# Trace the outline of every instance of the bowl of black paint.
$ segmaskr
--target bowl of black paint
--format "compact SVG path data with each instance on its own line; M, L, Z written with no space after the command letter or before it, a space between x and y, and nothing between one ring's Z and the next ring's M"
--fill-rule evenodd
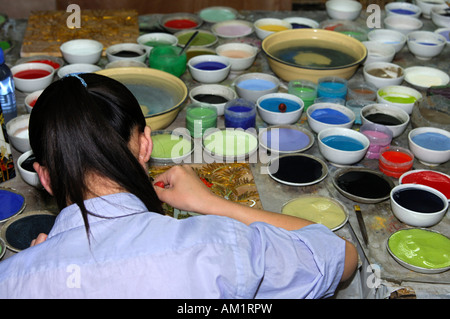
M344 196L354 201L361 203L374 204L389 199L391 190L396 186L391 179L380 172L366 168L358 167L353 168L341 168L335 172L332 182L336 189Z
M367 123L384 125L390 129L393 134L393 139L399 136L405 131L410 119L408 113L399 107L385 104L375 103L364 106L361 110L361 120L363 125Z
M106 49L106 55L110 63L111 62L121 60L131 60L140 62L144 63L147 57L147 53L146 49L143 45L136 43L122 43L116 44L111 46Z
M423 227L430 227L440 222L444 216L448 208L448 201L445 195L436 189L425 185L415 184L403 184L395 187L391 190L390 196L391 208L394 215L402 222L410 226Z
M192 103L207 103L212 105L216 107L218 116L224 115L224 108L226 103L237 98L237 94L233 89L229 87L224 85L214 84L206 84L197 86L191 89L189 95Z
M42 189L42 186L40 182L38 174L36 172L33 167L33 163L35 162L35 157L32 150L31 150L22 154L18 159L18 170L20 175L25 182L30 185L39 189Z

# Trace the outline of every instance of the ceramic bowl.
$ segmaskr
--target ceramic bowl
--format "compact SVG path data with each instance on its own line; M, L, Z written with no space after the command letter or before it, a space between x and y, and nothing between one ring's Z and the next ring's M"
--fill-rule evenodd
M315 103L307 108L307 120L310 127L315 133L319 133L321 131L325 129L332 128L351 128L355 120L355 115L352 110L348 108L343 105L332 103ZM331 109L339 112L345 115L349 118L348 122L341 124L331 124L320 121L312 117L311 114L315 111L321 109Z
M32 113L31 112L38 98L42 93L45 90L38 90L27 95L25 98L24 103L25 101L25 106L26 108L28 113Z
M135 67L146 68L149 66L148 65L142 62L130 60L116 60L105 65L105 69L114 68L131 67Z
M173 35L178 38L178 46L184 47L191 38L196 31L198 31L197 35L192 41L189 48L206 48L214 46L218 41L218 37L213 33L208 30L198 29L200 30L185 30L177 32Z
M319 23L315 20L303 17L287 17L289 18L284 18L283 20L291 24L292 28L292 29L296 29L309 28L315 29L319 28Z
M17 89L23 92L30 93L38 90L45 89L52 82L54 77L55 71L53 67L47 64L41 63L25 63L16 65L11 68L11 73L12 73L16 89ZM46 72L46 75L36 78L30 78L18 77L18 74L25 72L31 72L34 70L38 70Z
M231 68L231 64L229 59L225 57L214 55L200 55L190 59L187 64L190 72L194 80L203 83L209 83L207 84L218 83L224 81L228 76L230 72ZM201 63L209 63L219 63L225 66L225 67L219 69L211 70L206 70L197 67Z
M186 84L180 79L166 72L150 68L137 68L115 68L100 70L97 73L117 80L127 86L137 99L145 116L147 125L151 127L153 131L164 129L170 125L174 120L188 97L188 90Z
M143 34L137 38L137 43L144 46L147 52L147 57L149 53L150 53L154 46L163 45L169 45L176 46L178 43L178 38L175 36L171 34L160 32L155 32L153 33Z
M415 4L422 10L422 16L427 19L431 19L431 9L434 7L444 8L448 7L444 0L415 0Z
M406 36L402 33L398 31L386 29L375 29L369 32L368 33L368 40L370 41L374 41L392 45L397 53L405 46L406 42Z
M450 185L450 175L435 170L429 169L415 169L405 173L399 178L398 183L401 184L418 184L432 187L438 190L444 194L447 198L450 204L450 190L448 186Z
M24 57L17 60L15 64L30 63L45 63L51 65L57 72L60 67L65 66L65 62L63 58L59 57L52 56L46 55L33 55L35 56Z
M385 18L384 21L385 28L398 31L406 35L410 32L420 30L423 26L423 22L419 19L412 17L400 15L390 15Z
M411 85L421 90L425 90L433 86L444 86L448 84L450 80L449 75L445 72L436 68L427 67L419 66L413 66L405 69L405 76L404 80Z
M442 52L445 47L446 43L445 37L441 35L434 32L428 31L416 31L408 34L407 37L407 45L409 50L417 59L424 60L429 60L437 56Z
M9 139L14 148L20 152L23 153L31 149L29 142L28 129L29 122L30 118L30 114L27 114L16 117L11 120L6 124L6 128Z
M217 46L216 51L217 55L226 57L230 60L231 66L231 71L240 71L245 70L251 67L255 60L259 50L258 48L252 45L244 43L227 43Z
M369 64L366 64L363 69L363 74L365 81L374 85L375 87L380 88L387 86L395 85L399 85L403 82L405 75L404 69L396 64L385 62L373 62Z
M450 46L450 27L446 28L439 28L434 31L434 32L443 36L446 40L447 47L448 46Z
M166 14L161 17L159 22L162 28L171 33L175 33L182 30L187 30L196 29L200 27L203 23L203 21L198 15L189 13L173 13L171 14ZM171 20L175 22L178 20L189 20L192 22L191 25L187 25L181 24L170 25Z
M269 74L261 73L247 73L242 75L241 75L234 80L233 85L239 97L250 101L255 102L262 96L267 94L274 93L278 92L280 82L278 78ZM265 85L247 85L255 82L259 81Z
M394 46L390 44L381 43L376 41L364 41L363 43L366 47L368 51L367 59L365 60L364 65L369 64L373 62L391 62L393 59L396 53Z
M390 198L391 208L394 215L402 222L410 226L423 227L430 227L440 222L444 216L448 208L448 200L441 192L428 186L417 184L404 184L394 187L391 191ZM435 212L429 213L422 212L417 209L412 209L413 207L406 208L404 204L399 203L397 197L399 192L406 191L412 191L410 190L429 193L436 196L442 201L443 207L441 210Z
M286 93L273 93L264 95L259 98L256 103L258 112L261 118L267 123L271 125L293 124L297 122L300 118L302 114L304 106L304 101L294 95ZM276 107L273 111L271 107L265 107L264 101L266 101L270 99L285 100L289 100L292 104L298 106L289 111L289 109L283 112L276 109Z
M116 44L111 46L106 49L106 55L109 62L124 60L128 60L141 62L145 62L147 55L146 47L140 44L132 43L122 43ZM117 54L124 51L134 53L133 56L119 55Z
M325 2L326 10L327 13L330 18L335 19L350 20L354 20L359 17L360 13L362 9L362 5L359 1L345 0L330 0Z
M417 159L423 164L429 166L436 166L445 163L450 160L450 133L449 131L433 127L421 127L413 129L409 132L408 137L409 148ZM432 136L427 139L416 139L419 134L439 134L439 137L434 137Z
M73 64L67 65L59 69L57 73L58 77L61 78L68 75L72 73L92 73L101 70L101 67L97 66L97 65L81 63L75 63L77 64Z
M292 29L292 25L288 22L285 21L281 19L271 18L263 18L255 21L254 26L255 31L258 38L262 40L266 38L266 37L279 31L283 31L287 30Z
M243 20L228 20L230 21L225 21L214 24L211 28L211 31L217 36L227 39L242 37L248 36L254 32L254 26L251 22Z
M200 18L206 22L213 23L217 23L223 21L229 21L235 19L239 15L238 11L230 7L220 6L211 6L213 7L208 7L201 10L199 13Z
M262 50L267 57L269 65L272 70L277 76L286 81L301 79L309 80L317 83L318 79L327 76L337 76L348 80L356 71L359 65L363 63L367 56L367 49L360 41L341 33L327 30L315 29L295 29L272 34L263 40L262 45ZM325 47L346 53L356 59L351 63L334 67L316 67L296 64L294 61L287 61L282 59L276 55L278 50L302 44L311 40L316 45Z
M322 130L318 134L318 144L320 153L330 162L334 164L341 165L351 165L357 163L363 159L369 147L370 143L367 137L361 133L351 129L347 128L330 128ZM354 139L361 143L363 146L363 148L354 151L344 150L332 147L324 143L323 139L332 136L341 136Z
M41 189L42 187L38 174L34 171L33 172L26 170L22 167L22 163L32 155L33 155L33 151L29 150L21 155L18 159L17 164L18 170L20 175L25 182L30 185L36 188Z
M393 139L399 136L405 131L410 119L408 113L402 109L398 107L385 104L375 103L368 105L364 106L361 110L361 120L363 125L367 123L380 124L384 125L390 129L393 134ZM366 117L373 114L383 114L397 118L401 123L397 125L388 125L371 121Z
M76 40L71 40L64 43L59 47L65 60L70 64L81 63L92 64L96 64L100 60L103 50L103 44L99 41L88 39L74 39Z
M190 98L192 103L203 103L200 101L195 99L196 95L202 94L209 95L215 95L223 97L228 101L236 99L237 95L235 91L231 88L227 86L215 84L206 84L204 85L200 85L191 89L189 93ZM226 102L222 103L209 103L216 107L217 111L217 115L220 116L224 115L224 109Z
M433 23L437 26L441 28L446 28L450 27L450 17L448 14L449 10L448 9L449 7L446 8L434 7L431 10L431 18ZM447 15L444 14L448 13L447 14Z
M388 86L380 88L377 92L377 101L382 104L396 106L404 110L408 115L412 113L413 108L416 103L422 99L422 94L418 91L412 88L404 86Z
M410 3L404 2L390 2L385 5L385 11L388 16L391 15L402 15L417 18L419 18L422 12L422 9L418 6Z

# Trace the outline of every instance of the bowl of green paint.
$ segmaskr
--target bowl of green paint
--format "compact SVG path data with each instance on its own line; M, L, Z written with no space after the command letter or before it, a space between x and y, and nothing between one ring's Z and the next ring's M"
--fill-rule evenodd
M211 32L207 30L198 30L198 34L192 41L189 48L201 48L210 47L214 45L218 42L218 38ZM183 30L185 31L180 31L174 34L175 37L177 37L179 46L184 47L196 31L192 30Z
M193 152L193 142L191 138L187 132L183 129L177 129L173 131L161 130L152 132L153 149L151 159L152 162L157 163L172 163L179 164Z
M404 86L398 86L394 85L380 88L377 92L377 101L384 104L391 105L399 107L405 111L409 114L411 114L414 106L422 97L421 93L415 89Z
M178 38L171 34L164 33L160 32L156 32L154 33L144 34L138 37L137 40L138 44L144 46L146 50L148 55L154 47L165 46L176 46L178 43Z

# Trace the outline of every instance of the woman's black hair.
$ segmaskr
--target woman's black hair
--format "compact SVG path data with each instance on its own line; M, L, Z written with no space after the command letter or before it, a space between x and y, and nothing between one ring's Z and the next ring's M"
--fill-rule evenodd
M143 133L146 123L140 105L132 93L121 83L111 78L95 74L82 74L75 76L68 76L51 84L40 96L31 113L29 128L30 144L37 162L48 169L51 187L60 210L70 204L78 204L89 236L88 215L96 215L87 210L84 204L85 196L89 191L85 178L87 173L96 173L113 181L127 191L137 196L146 206L149 211L162 213L161 203L156 194L148 174L130 150L128 146L133 130L137 129Z

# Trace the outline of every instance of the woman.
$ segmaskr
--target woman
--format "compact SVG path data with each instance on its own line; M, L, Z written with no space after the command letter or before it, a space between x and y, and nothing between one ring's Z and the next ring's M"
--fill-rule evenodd
M190 168L178 166L157 177L155 182L165 187L153 187L149 180L146 165L152 152L152 140L138 103L125 86L109 78L93 74L84 74L64 78L52 84L42 93L32 112L29 127L31 145L37 160L34 166L45 189L55 197L61 211L48 237L40 236L33 246L0 263L0 297L21 298L235 298L319 298L332 295L338 283L349 278L355 270L357 258L355 247L331 232L326 227L293 217L250 208L226 200L211 193ZM181 220L162 215L161 201L183 210L194 211L205 215Z

